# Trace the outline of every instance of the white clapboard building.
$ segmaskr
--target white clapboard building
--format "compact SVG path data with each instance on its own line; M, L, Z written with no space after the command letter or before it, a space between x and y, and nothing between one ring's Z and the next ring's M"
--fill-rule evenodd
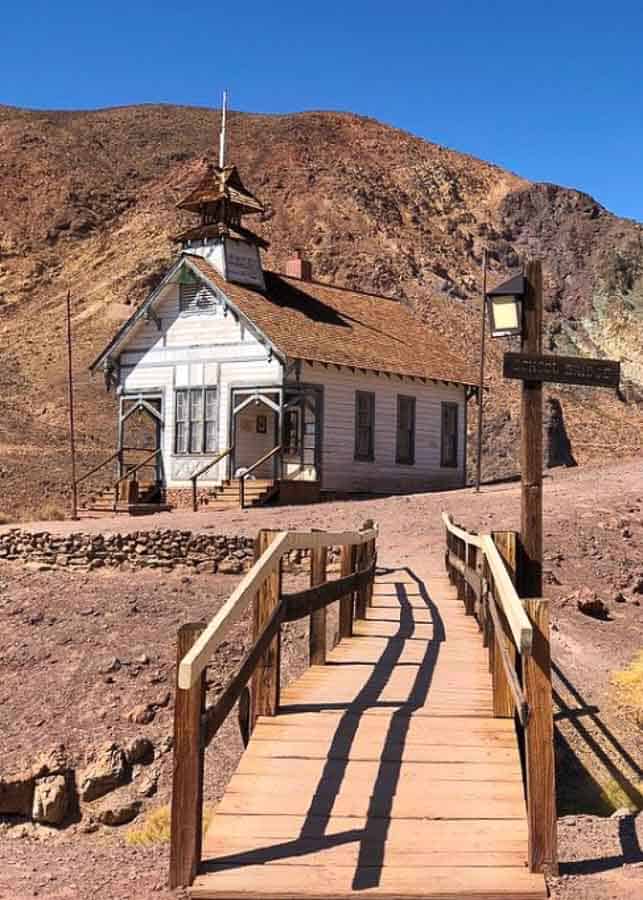
M177 237L182 251L162 280L92 364L92 371L103 370L109 387L115 387L119 397L118 446L121 473L131 472L129 498L179 505L220 501L239 502L242 490L245 502L310 502L323 495L423 491L461 486L465 479L467 401L476 380L466 360L466 346L451 346L420 321L404 302L313 280L310 264L299 256L287 263L285 275L263 269L261 254L267 243L242 225L242 217L263 211L261 203L244 187L235 166L212 167L179 207L199 215L198 224ZM152 442L143 448L156 454L138 469L142 454L132 438L143 416L151 423Z

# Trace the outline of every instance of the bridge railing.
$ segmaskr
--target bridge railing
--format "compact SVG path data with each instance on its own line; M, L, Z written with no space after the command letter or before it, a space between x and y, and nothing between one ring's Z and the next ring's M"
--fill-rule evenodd
M445 563L449 577L464 604L466 614L474 616L480 628L484 646L488 648L490 671L492 675L494 716L515 719L521 750L529 832L529 867L532 872L557 871L555 783L548 600L541 598L521 598L518 593L521 563L519 538L517 532L507 531L481 535L457 526L449 514L443 513L446 535Z
M323 664L326 659L326 607L338 601L338 626L334 642L351 635L354 617L363 618L371 599L376 562L376 541L379 529L368 520L359 531L336 533L321 532L260 531L255 542L255 563L208 625L186 624L178 632L177 671L174 728L174 766L171 813L170 884L172 888L191 885L201 859L204 751L236 704L242 739L246 745L258 716L272 716L278 712L280 679L280 632L282 623L309 617L310 664ZM214 652L252 603L253 607L253 641L235 674L213 704L207 708L205 670ZM310 550L310 588L292 594L282 593L282 560L290 550ZM340 547L340 578L326 581L328 549Z

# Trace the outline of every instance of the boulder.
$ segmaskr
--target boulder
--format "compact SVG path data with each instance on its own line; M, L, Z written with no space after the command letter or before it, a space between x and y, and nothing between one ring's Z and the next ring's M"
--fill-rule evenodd
M31 816L35 784L35 780L31 771L25 771L14 775L6 776L0 775L0 814L7 815Z
M580 612L591 617L604 620L609 617L609 608L603 599L599 597L597 593L588 588L581 588L575 595L577 607Z
M123 783L126 775L126 766L123 752L116 743L107 744L98 752L96 760L87 767L81 776L79 791L80 796L83 801L90 802L99 798L112 791Z
M125 759L128 765L132 765L154 760L154 746L150 740L141 736L134 738L125 746L124 751Z
M64 819L69 806L70 797L66 778L62 774L40 778L36 783L33 800L32 819L38 822L54 825L60 825Z
M119 826L131 822L139 813L143 802L136 797L129 786L114 791L100 801L92 810L94 818L102 824L112 827Z

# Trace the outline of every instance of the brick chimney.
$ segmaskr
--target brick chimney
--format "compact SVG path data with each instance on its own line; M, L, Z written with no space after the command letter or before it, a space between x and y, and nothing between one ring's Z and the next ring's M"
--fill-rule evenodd
M295 278L305 281L310 281L312 277L312 266L310 261L303 258L301 250L296 248L295 253L295 257L288 259L286 263L286 274L288 277Z

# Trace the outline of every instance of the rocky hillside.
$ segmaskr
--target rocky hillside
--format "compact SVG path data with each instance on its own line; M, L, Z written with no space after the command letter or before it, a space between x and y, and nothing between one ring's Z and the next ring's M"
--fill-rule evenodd
M545 268L547 349L621 358L625 377L623 399L583 389L553 390L561 403L574 454L579 462L641 452L643 437L643 226L612 215L585 194L551 185L533 184L501 169L367 119L336 113L308 113L289 116L231 115L230 156L268 210L258 229L271 243L266 264L280 269L296 245L312 260L316 278L400 296L443 333L466 342L476 359L482 250L489 248L491 284L504 278L526 252L543 258ZM3 350L0 371L0 512L26 515L63 498L67 479L64 302L68 288L72 294L82 466L99 459L113 447L114 406L99 380L91 381L85 368L117 326L153 285L177 249L170 239L186 223L174 206L198 177L216 145L219 113L193 108L142 106L94 112L34 112L0 107L0 346ZM500 359L507 342L493 342L490 347L486 472L491 475L515 470L517 387L500 379Z

